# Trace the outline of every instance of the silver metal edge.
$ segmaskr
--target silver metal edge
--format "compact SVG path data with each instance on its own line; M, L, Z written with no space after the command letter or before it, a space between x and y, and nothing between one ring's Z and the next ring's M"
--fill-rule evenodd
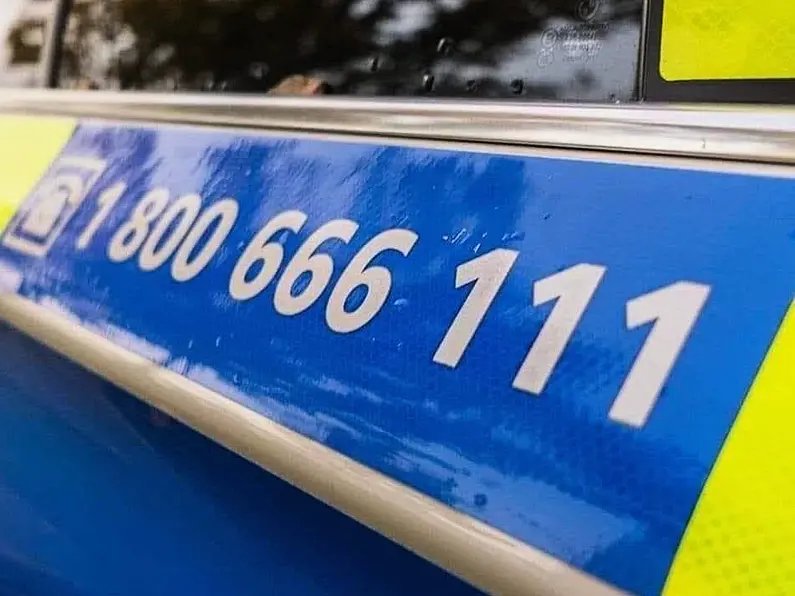
M642 98L646 83L647 47L650 4L650 0L643 0L642 5L641 26L641 30L639 42L637 68L637 75L635 81L636 86L635 91L636 97Z
M510 595L541 594L545 595L586 594L590 596L621 596L623 592L493 528L270 420L219 394L119 346L60 313L14 294L1 294L0 299L0 318L19 330L177 419L242 456L488 593Z
M323 97L273 97L233 95L45 90L0 90L0 111L62 115L87 118L214 125L403 138L620 152L786 164L795 164L795 108L751 106L679 106L639 104L607 105L528 104L489 102L397 100Z
M319 132L295 130L286 131L278 128L257 128L216 125L211 127L192 124L160 123L157 130L203 130L207 132L218 131L244 137L280 139L284 138L355 143L382 146L386 143L399 147L456 151L491 155L528 157L583 161L607 164L624 164L678 170L690 170L720 173L731 173L780 178L795 178L795 169L786 164L666 156L638 153L624 153L613 151L565 149L554 147L541 147L461 141L453 141L360 135L352 136L348 134L335 132ZM115 127L145 127L152 126L142 122L128 122L116 119L82 118L80 124L109 130Z

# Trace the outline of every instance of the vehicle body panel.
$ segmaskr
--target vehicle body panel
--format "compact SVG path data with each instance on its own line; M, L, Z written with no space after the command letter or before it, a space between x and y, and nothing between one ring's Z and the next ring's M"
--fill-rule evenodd
M621 589L644 594L659 593L709 472L792 299L793 181L785 175L706 171L696 166L675 168L655 159L633 164L587 155L513 155L374 142L343 142L239 131L108 123L82 124L4 234L3 274L23 297L120 346L536 549ZM137 253L118 263L108 259L108 246L149 190L167 188L171 200L198 192L203 209L222 199L235 198L241 213L209 264L192 280L177 282L169 262L146 272ZM627 328L627 302L681 282L709 287L709 295L647 420L631 425L610 418L611 407L651 333ZM539 397L510 385L555 303L533 305L534 284L579 264L605 267L604 276ZM391 271L389 297L368 323L350 334L331 331L325 305L344 268L369 239L396 227L419 236L405 256L390 250L372 262ZM433 363L433 356L469 290L456 280L457 267L496 250L518 251L516 262L460 362L452 367ZM349 244L332 240L318 249L334 258L335 272L323 293L304 312L286 317L274 311L274 290L287 264L312 231L340 217L359 224ZM280 234L286 257L272 283L250 301L233 300L228 293L230 273L249 241L266 222L285 210L299 210L308 216L299 234ZM37 248L24 226L44 197L41 190L58 177L77 173L87 186L57 233ZM85 248L75 246L97 211L100 194L121 180L126 191ZM300 295L309 279L299 279L291 294ZM355 311L362 292L344 308ZM102 172L84 166L102 161Z

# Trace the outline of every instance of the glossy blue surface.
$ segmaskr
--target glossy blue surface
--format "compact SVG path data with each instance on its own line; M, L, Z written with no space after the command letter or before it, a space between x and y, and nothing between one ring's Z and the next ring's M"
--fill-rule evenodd
M23 273L22 294L61 310L108 337L290 427L622 588L650 595L658 592L707 474L789 302L795 277L795 204L791 180L613 164L277 138L185 129L160 130L83 126L63 155L100 157L109 161L108 169L43 260L3 249L2 263ZM325 308L330 289L307 311L289 318L274 311L274 282L247 303L231 300L227 288L232 268L252 236L276 213L298 208L309 216L302 232L280 234L288 260L312 232L333 218L349 218L361 225L349 245L330 240L320 248L336 262L334 279L368 239L389 228L411 229L420 236L409 256L388 252L377 259L393 273L389 300L371 323L345 336L326 327ZM198 277L182 284L173 281L168 263L152 272L141 271L136 258L117 264L107 258L107 243L146 191L162 185L173 194L201 193L205 206L230 195L240 202L240 217L216 256ZM711 286L711 294L646 425L636 429L608 419L608 411L651 326L628 330L624 321L626 301L683 279ZM532 306L533 282L579 263L601 264L608 269L548 384L538 398L511 388L513 377L553 305ZM498 247L519 250L519 258L457 369L435 365L431 358L469 290L455 287L456 266ZM129 190L85 251L75 251L75 240L96 212L97 193L121 179Z
M258 595L445 594L473 596L478 592L375 533L258 468L30 340L0 324L0 594L17 596L196 595Z

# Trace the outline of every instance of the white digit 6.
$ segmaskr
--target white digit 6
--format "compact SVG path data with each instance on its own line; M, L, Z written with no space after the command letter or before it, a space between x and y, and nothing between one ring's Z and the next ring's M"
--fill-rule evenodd
M288 230L297 233L303 226L308 216L300 211L291 210L279 214L273 218L254 236L237 262L230 277L229 290L231 297L236 300L247 300L256 296L269 284L276 274L282 262L284 254L284 248L280 243L269 241L277 232ZM262 262L261 270L251 280L247 281L246 277L256 262Z
M391 288L391 274L387 268L380 266L365 267L380 253L387 250L395 250L407 256L419 237L413 231L402 229L392 229L381 233L370 240L355 256L343 272L333 290L329 299L326 310L326 320L329 327L339 333L348 333L358 330L372 320L382 307L387 299ZM367 290L366 297L356 309L350 312L345 310L345 301L358 286L365 286Z
M274 297L274 308L282 315L293 316L306 310L319 298L327 286L333 273L333 261L329 255L312 253L324 242L331 239L339 239L345 243L349 242L359 227L357 223L350 220L341 219L331 221L322 226L311 235L300 248L288 265L277 284ZM311 279L305 288L297 295L292 294L292 285L305 273L311 274Z
M108 248L108 256L111 261L122 262L133 256L140 248L149 234L150 225L164 211L169 199L169 192L162 187L148 192L138 203L132 213L130 219L119 228L111 239Z

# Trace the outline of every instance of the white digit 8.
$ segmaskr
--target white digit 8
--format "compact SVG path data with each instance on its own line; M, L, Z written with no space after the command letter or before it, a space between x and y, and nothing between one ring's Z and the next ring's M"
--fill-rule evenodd
M172 277L179 282L187 281L197 276L207 265L219 249L229 234L237 218L239 209L237 202L231 198L227 198L215 203L205 210L195 222L174 256L171 266ZM215 226L201 248L197 251L198 244L213 225Z
M159 267L168 260L188 233L201 208L201 196L193 194L182 196L169 206L154 226L141 248L138 260L140 268L145 271L151 271ZM176 220L176 225L170 229Z
M108 256L111 261L122 262L133 256L140 248L149 234L150 225L164 211L169 199L169 193L166 189L158 188L147 193L138 203L132 213L129 220L120 227L113 236L108 246Z
M277 284L274 297L274 308L282 315L293 316L306 310L317 300L326 288L333 273L333 261L329 255L312 253L324 242L331 239L339 239L347 244L360 226L351 220L340 219L328 222L313 233L302 245L288 265ZM297 296L292 294L292 285L305 273L311 274L311 280Z
M236 300L247 300L256 296L269 284L276 274L282 262L284 254L284 248L280 243L269 241L278 232L289 230L296 233L302 228L308 216L300 211L290 210L279 214L270 220L252 239L235 265L229 281L229 291L232 298ZM262 262L262 267L255 277L247 282L246 278L249 272L257 262Z
M380 266L366 267L378 254L387 250L395 250L407 256L418 239L418 235L412 231L403 229L392 229L381 233L370 240L355 256L343 272L333 290L329 299L326 310L326 320L329 327L339 333L348 333L358 330L371 321L380 310L387 299L391 288L391 274L387 268ZM367 290L366 297L356 309L350 312L345 310L345 301L358 286L365 286Z

